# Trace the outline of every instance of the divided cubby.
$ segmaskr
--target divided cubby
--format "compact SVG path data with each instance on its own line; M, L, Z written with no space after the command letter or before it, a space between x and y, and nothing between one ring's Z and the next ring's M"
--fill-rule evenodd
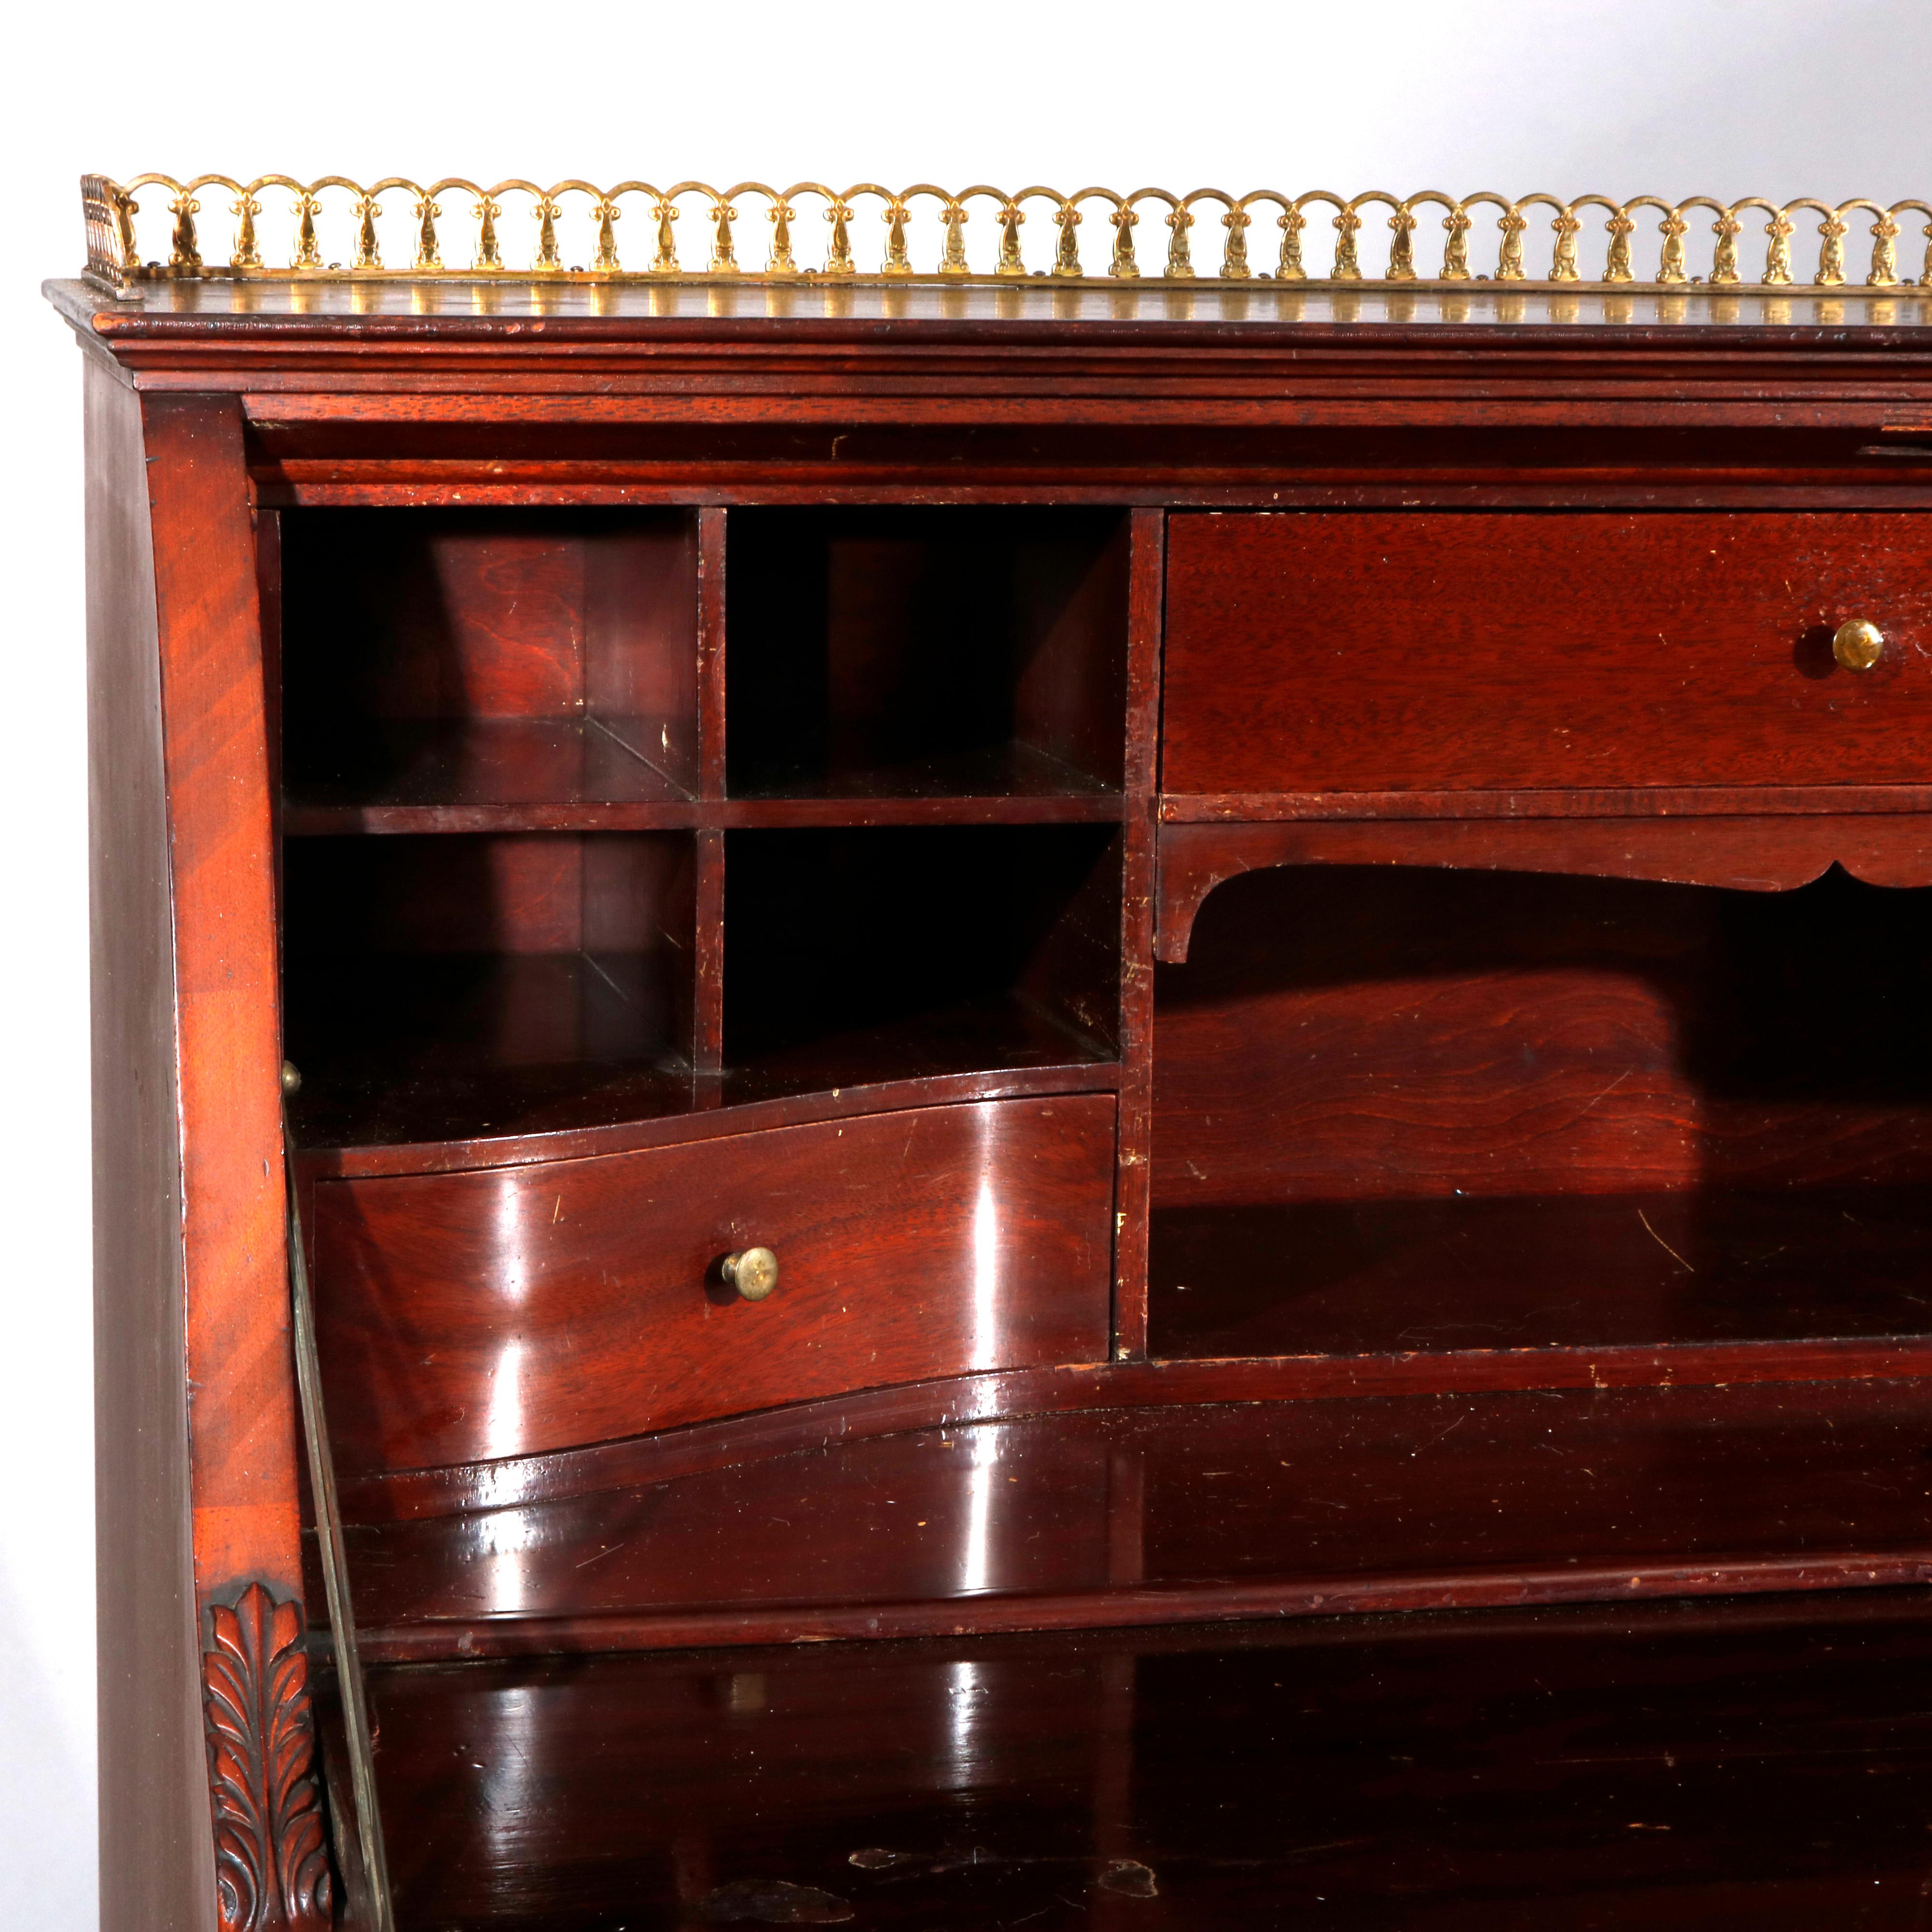
M728 792L734 798L1006 796L1036 800L1119 793L1124 772L1127 523L1118 511L865 508L739 510L730 513L727 601Z
M595 803L646 805L688 798L698 787L698 528L690 511L308 509L281 518L281 644L284 789L295 829L360 830L356 814L397 809L424 812Z
M311 1143L453 1138L586 1126L820 1088L1105 1064L1118 1058L1129 521L1119 510L959 508L290 508L274 519L265 554L268 662L280 668L286 1042L304 1080L296 1125Z
M1156 974L1150 1346L1164 1357L1396 1354L1908 1335L1932 1332L1924 1261L1932 1239L1932 1027L1924 991L1932 946L1932 890L1870 886L1835 870L1804 888L1774 893L1595 878L1400 868L1301 867L1250 874L1216 890L1198 915L1187 964Z
M883 1079L1109 1060L1118 1056L1121 868L1118 827L1075 825L804 829L731 832L725 841L724 1056L732 1078L746 1091L862 1084Z
M694 892L694 840L688 832L416 836L291 839L285 848L284 944L286 1050L304 1077L300 1108L305 1138L337 1142L449 1138L658 1113L688 1103L692 1035Z

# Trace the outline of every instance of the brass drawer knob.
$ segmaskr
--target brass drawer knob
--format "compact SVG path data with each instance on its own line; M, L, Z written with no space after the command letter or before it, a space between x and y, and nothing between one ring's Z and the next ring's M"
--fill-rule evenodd
M1869 620L1857 618L1841 624L1834 632L1832 641L1833 654L1837 662L1848 670L1869 670L1879 662L1883 653L1885 638L1877 626Z
M770 1295L778 1285L778 1267L776 1255L768 1248L757 1246L727 1255L721 1267L724 1280L744 1300L758 1302Z

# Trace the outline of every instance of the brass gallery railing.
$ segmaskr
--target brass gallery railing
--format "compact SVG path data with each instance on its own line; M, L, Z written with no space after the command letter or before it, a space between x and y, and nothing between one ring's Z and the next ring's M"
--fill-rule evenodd
M482 184L452 177L425 185L394 176L367 187L333 175L308 183L273 174L245 183L214 173L184 181L146 173L123 185L99 175L82 177L89 278L118 290L171 278L236 279L554 278L590 280L759 280L812 278L1009 279L1037 273L1069 280L1119 280L1143 275L1135 234L1146 212L1167 232L1156 274L1168 280L1363 281L1361 232L1372 218L1385 223L1389 239L1378 278L1393 283L1495 281L1604 286L1637 282L1630 242L1643 214L1655 213L1662 240L1652 283L1744 288L1790 286L1805 272L1816 286L1846 286L1846 244L1857 224L1869 230L1868 288L1912 286L1898 258L1905 218L1916 218L1924 257L1915 284L1932 288L1932 206L1924 201L1715 200L1528 195L1364 193L1348 199L1320 189L1293 197L1265 188L1237 196L1209 188L1180 196L1150 187L1124 196L1097 186L1069 194L1038 185L1012 193L982 184L956 192L925 183L904 189L801 182L782 189L746 181L723 191L694 181L661 188L638 180L606 189L574 178L545 188L524 179ZM136 195L150 188L164 190L171 223L167 261L140 260L136 234ZM377 230L386 196L410 213L409 260L385 262ZM862 205L875 205L886 231L879 266L865 270L855 256L853 226ZM1030 271L1022 254L1020 229L1039 204L1054 230L1051 267ZM347 262L324 262L316 224L330 207L350 218L354 238ZM286 197L290 243L285 261L263 254L264 193ZM770 243L763 264L748 267L738 259L736 225L760 203ZM628 267L620 260L616 225L629 208L647 216L646 265ZM939 259L922 271L910 258L908 226L918 213L937 214ZM1586 220L1600 216L1609 239L1601 278L1582 276L1578 244ZM794 250L801 207L822 213L826 244L822 260L807 265ZM234 225L208 259L197 222L205 196L226 205ZM520 260L506 260L500 222L517 202L527 208L532 246ZM1104 272L1082 261L1078 232L1090 209L1111 232ZM701 267L680 261L676 225L687 212L701 218L710 243ZM567 212L588 216L584 263L566 266L558 236ZM1708 217L1713 236L1708 276L1691 275L1685 242L1694 221ZM1426 216L1441 220L1443 249L1432 276L1418 266L1417 232ZM1270 215L1280 236L1270 266L1257 269L1250 259L1250 228ZM992 232L983 266L968 258L965 230L982 208ZM1195 230L1204 221L1220 229L1217 263L1196 265ZM1324 220L1334 238L1326 264L1310 266L1306 231ZM1481 270L1472 265L1472 232L1492 218L1496 246ZM1546 215L1550 236L1547 260L1528 260L1528 232ZM1754 277L1741 260L1741 245L1760 224L1764 255ZM1815 220L1816 257L1794 266L1793 238Z

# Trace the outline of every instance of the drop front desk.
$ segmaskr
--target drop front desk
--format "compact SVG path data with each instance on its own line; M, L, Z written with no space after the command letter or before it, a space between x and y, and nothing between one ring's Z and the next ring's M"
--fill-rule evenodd
M281 1070L398 1923L409 1931L788 1922L901 1928L1881 1924L1930 1863L1924 1583L1932 1561L1932 291L1162 282L342 280L50 285L86 350L98 1178L104 1870L110 1927L355 1924L361 1897L291 1358Z

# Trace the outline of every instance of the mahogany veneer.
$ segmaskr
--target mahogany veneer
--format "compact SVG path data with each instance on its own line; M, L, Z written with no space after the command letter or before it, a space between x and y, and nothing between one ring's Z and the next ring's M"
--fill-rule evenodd
M711 1466L551 1500L521 1502L357 1528L352 1534L365 1654L398 1660L847 1636L912 1636L1340 1610L1475 1606L1932 1581L1932 1433L1924 1382L1875 1376L1858 1382L1684 1388L1526 1389L1465 1396L1396 1395L1222 1406L1184 1399L934 1426L760 1457L716 1456Z
M964 1932L991 1927L1333 1928L1333 1932L1562 1932L1573 1927L1914 1932L1923 1922L1928 1796L1927 1598L1920 1592L1734 1604L1345 1619L1156 1631L765 1648L379 1669L371 1673L394 1804L426 1827L392 1856L406 1923L523 1928L789 1922Z
M1833 874L1785 893L1444 868L1312 866L1250 873L1208 901L1185 967L1162 968L1157 982L1150 1344L1157 1354L1320 1354L1918 1333L1924 1328L1924 1185L1932 1176L1932 1046L1920 991L1932 938L1932 892L1881 890ZM1844 985L1847 958L1861 962L1855 994Z
M688 796L697 776L697 520L692 512L432 514L409 518L346 510L289 520L281 533L280 597L286 786L294 797L409 794L456 804L481 791L526 794L526 803L556 802L560 789L626 800ZM516 753L484 747L538 743L542 728L558 736L572 726L590 764L573 788L538 766L522 779L502 768ZM427 739L455 769L443 771L418 747Z
M1106 1258L1114 1102L1092 1095L914 1109L635 1154L467 1174L322 1183L314 1192L314 1267L329 1292L320 1317L332 1443L345 1474L515 1456L867 1385L980 1370L1105 1359L1107 1346ZM741 1301L718 1276L724 1256L762 1241L782 1254L781 1292L757 1304Z
M1908 514L1342 514L1177 517L1169 534L1163 784L1172 793L1753 784L1924 781L1932 700L1932 551L1919 519ZM1871 672L1850 671L1833 660L1831 634L1846 618L1885 611L1887 654Z
M284 1257L285 1120L309 1256L355 1601L382 1729L375 1768L404 1928L714 1923L1310 1924L1915 1923L1923 1819L1905 1799L1920 1604L1932 1572L1931 1049L1922 990L1932 945L1932 326L1916 293L1857 299L1184 288L524 289L242 294L184 279L121 302L52 285L88 351L106 1925L318 1930L363 1912L340 1739L317 1741L308 1659L338 1654L308 1571ZM1667 1595L1760 1598L1720 1612L1528 1612L1537 1604ZM1328 1612L1514 1606L1499 1624L1316 1624ZM778 1253L772 1298L738 1299L721 1264L754 1245ZM1886 635L1874 670L1838 664L1830 632L1861 616ZM1805 1810L1735 1741L1813 1767ZM1794 1593L1862 1586L1829 1619Z

